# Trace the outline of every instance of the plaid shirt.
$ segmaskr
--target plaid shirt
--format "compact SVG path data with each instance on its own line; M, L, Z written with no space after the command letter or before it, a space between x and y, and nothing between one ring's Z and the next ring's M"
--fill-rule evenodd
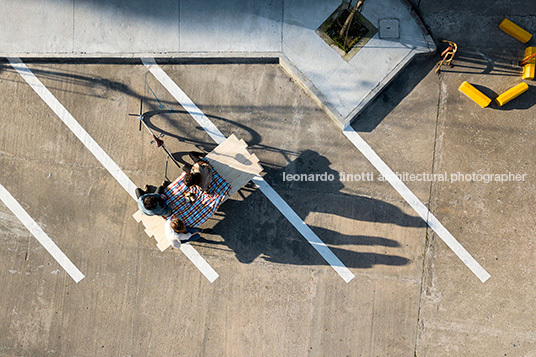
M208 192L203 192L196 186L187 187L184 183L183 180L186 173L182 173L176 180L165 189L164 193L167 197L166 204L172 208L172 215L163 218L170 219L180 218L187 227L196 227L207 221L215 212L225 199L231 188L230 184L228 183L212 168L212 179L210 183ZM189 192L195 194L195 201L191 203L185 194Z

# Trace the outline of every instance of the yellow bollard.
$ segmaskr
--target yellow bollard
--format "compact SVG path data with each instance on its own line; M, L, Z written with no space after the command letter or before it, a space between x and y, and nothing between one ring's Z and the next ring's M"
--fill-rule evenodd
M523 82L515 86L498 96L495 100L498 105L501 106L505 104L518 96L528 90L529 87L528 87L527 83Z
M528 47L527 47L524 52L524 59L522 62L526 61L527 59L536 53L536 47L532 46ZM536 56L532 58L526 63L531 63L536 64Z
M535 76L536 64L536 57L534 57L527 61L527 62L523 67L523 71L522 78L526 80L533 80ZM530 57L536 53L536 47L527 47L525 50L524 57L524 61L525 61Z
M523 43L527 42L531 39L532 35L528 32L509 20L505 18L499 25L499 28L511 36L517 39Z
M533 64L529 63L523 66L523 71L522 78L525 80L533 80L535 76L536 68L536 64Z
M490 98L485 95L473 86L466 81L464 82L463 82L459 88L459 90L483 108L484 108L490 104L491 100Z

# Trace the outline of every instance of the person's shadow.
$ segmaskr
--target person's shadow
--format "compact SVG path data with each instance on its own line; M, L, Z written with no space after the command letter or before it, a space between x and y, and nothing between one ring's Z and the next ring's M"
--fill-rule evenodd
M211 219L202 226L206 229L198 242L217 249L216 245L224 245L233 251L240 262L250 263L259 257L266 261L284 264L303 265L328 265L325 260L279 211L260 190L254 188L250 183L239 192L243 198L228 199ZM283 169L265 168L265 179L303 220L311 212L341 216L352 220L395 224L404 227L425 227L421 218L408 215L392 204L379 200L344 193L340 191L344 186L339 177L339 173L329 168L330 162L326 157L307 149ZM363 235L358 232L344 233L321 227L309 226L319 237L347 267L360 268L370 268L377 264L402 266L409 263L409 259L398 255L355 251L336 247L345 245L378 246L393 248L400 247L399 243L391 238ZM301 174L324 174L333 181L284 181L283 174Z

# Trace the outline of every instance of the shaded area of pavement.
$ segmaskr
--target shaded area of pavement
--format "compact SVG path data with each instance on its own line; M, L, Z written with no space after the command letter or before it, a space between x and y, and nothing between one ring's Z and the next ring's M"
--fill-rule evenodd
M536 42L533 37L527 44L523 44L500 30L497 25L506 17L531 33L536 35L536 6L535 2L486 0L475 2L444 2L425 0L413 1L435 39L444 38L458 43L459 51L453 62L454 68L445 68L440 75L437 144L434 162L434 171L526 174L526 179L520 182L488 183L468 181L445 184L433 183L431 208L444 223L450 226L454 235L463 238L463 244L476 255L492 276L484 285L476 284L469 276L453 280L458 271L451 265L455 259L432 234L427 254L416 351L416 356L473 355L533 356L536 349L535 320L526 316L535 316L534 306L528 302L536 298L531 282L535 273L533 216L530 212L535 201L534 163L536 96L534 85L528 80L529 90L521 96L500 108L494 103L483 110L460 93L457 88L464 81L470 82L492 98L522 81L521 68L517 66L527 46L534 46Z
M148 56L167 57L279 57L285 64L285 68L317 97L329 111L330 117L341 127L351 121L414 56L435 51L435 44L425 32L409 3L396 0L366 1L360 12L378 30L381 19L389 18L398 20L398 36L380 37L380 30L350 59L346 60L314 31L342 4L339 0L293 1L275 0L267 2L248 0L244 1L234 0L212 3L187 0L131 1L70 0L17 3L1 0L3 25L1 31L0 56L89 57L112 57L127 58Z
M18 226L15 218L0 205L0 213L9 222L0 226L0 238L4 247L0 275L4 286L0 351L6 354L84 354L118 355L221 354L227 355L284 354L353 354L357 350L364 353L398 355L410 349L414 340L425 229L404 203L386 197L372 198L366 194L370 186L389 193L390 187L384 182L363 183L340 181L324 185L299 183L290 186L280 180L282 171L307 171L352 172L355 164L363 165L359 170L372 170L369 163L355 158L349 143L309 96L277 65L167 65L163 67L225 134L233 133L245 139L267 169L264 176L304 220L357 276L348 286L258 190L247 187L224 204L220 212L205 225L211 229L194 245L221 276L211 285L181 253L171 250L161 254L130 215L137 209L133 200L16 73L5 68L0 74L2 97L6 102L5 120L0 123L2 172L0 180L87 277L75 285L45 250ZM213 142L142 66L53 64L31 64L30 68L137 185L159 183L163 177L166 155L150 144L151 138L145 131L138 132L138 121L127 114L139 112L140 98L144 99L144 109L154 112L149 125L165 135L166 145L179 158L192 149L211 150ZM170 166L169 176L178 175L178 168ZM339 330L359 332L340 335Z

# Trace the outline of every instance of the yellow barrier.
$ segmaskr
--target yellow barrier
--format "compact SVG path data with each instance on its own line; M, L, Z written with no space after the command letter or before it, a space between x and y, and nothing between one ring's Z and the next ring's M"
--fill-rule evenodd
M528 90L529 87L528 87L527 83L523 82L515 86L498 96L495 100L500 107L518 96Z
M527 42L531 39L532 35L528 32L506 18L500 23L499 28L511 36L517 39L523 43Z
M532 46L525 48L524 56L524 60L523 61L527 60L527 59L536 53L536 47ZM528 60L527 64L531 63L532 64L536 64L536 56Z
M536 64L533 64L529 63L523 66L523 71L522 78L525 80L533 80L535 76L536 68Z
M491 100L490 98L485 95L473 86L466 81L464 82L463 82L459 88L459 90L483 108L484 108L490 104Z
M533 80L535 76L536 64L536 56L527 61L527 62L523 67L523 71L522 78L526 80ZM525 50L524 57L524 61L536 53L536 47L530 46L532 47L527 47Z

